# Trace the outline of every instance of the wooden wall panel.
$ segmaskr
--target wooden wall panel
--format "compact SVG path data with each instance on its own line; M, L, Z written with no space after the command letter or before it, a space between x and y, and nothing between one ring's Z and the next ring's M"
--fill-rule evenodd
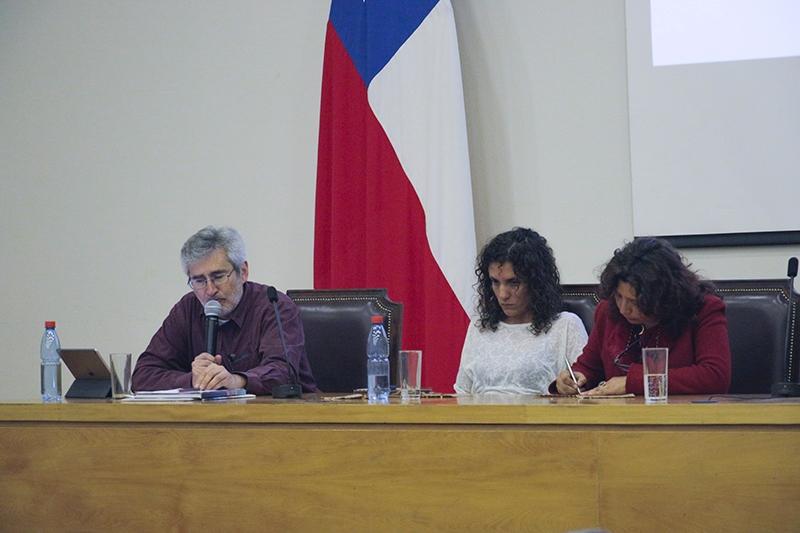
M14 455L3 455L0 501L16 503L0 511L0 520L7 524L25 524L36 530L79 529L200 530L209 527L252 531L265 529L347 531L355 529L391 530L397 527L429 530L453 529L471 531L492 529L542 531L595 524L598 516L595 441L591 434L523 431L511 430L396 428L290 428L190 427L168 428L146 425L122 427L99 425L59 427L35 426L0 429L0 447L18 450ZM565 501L577 504L565 513Z
M800 405L791 402L696 404L680 396L664 406L644 406L640 397L607 403L520 397L507 406L475 398L426 401L420 406L277 402L262 398L247 404L203 405L122 405L109 402L71 402L58 405L0 403L0 531L196 531L200 530L293 531L413 530L418 531L565 531L602 526L616 533L631 531L795 531L800 519Z
M738 430L706 431L612 432L599 434L599 468L602 481L599 504L603 524L616 533L644 531L797 531L800 527L800 463L798 452L798 434L792 431Z

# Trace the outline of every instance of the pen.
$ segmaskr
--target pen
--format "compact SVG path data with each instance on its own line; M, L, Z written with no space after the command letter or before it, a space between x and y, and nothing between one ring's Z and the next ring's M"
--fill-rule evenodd
M576 377L572 369L568 359L565 354L564 359L568 370L577 390L578 394L578 395L582 395L582 393L578 384L577 381Z

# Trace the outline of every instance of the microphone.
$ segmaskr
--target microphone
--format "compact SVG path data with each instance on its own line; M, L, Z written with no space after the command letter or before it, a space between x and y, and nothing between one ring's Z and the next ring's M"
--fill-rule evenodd
M219 325L219 319L222 309L221 304L215 300L209 300L204 306L206 333L206 352L213 356L216 355L217 333L217 329Z
M296 370L289 360L280 313L278 306L278 297L277 290L272 286L267 286L267 297L273 305L278 327L280 340L282 345L284 359L288 368L291 382L287 384L276 385L272 390L272 394L273 398L297 398L301 397L302 389L298 382L298 378Z
M785 348L785 360L789 362L790 352L790 339L792 320L792 316L794 308L794 301L793 297L794 291L794 280L798 273L798 260L795 256L789 259L787 269L788 287L788 302L789 304L787 316ZM773 397L795 397L800 396L800 383L790 382L779 382L772 385L771 391Z
M798 272L798 259L795 257L791 257L788 262L787 273L787 277L793 281L796 276L797 276Z

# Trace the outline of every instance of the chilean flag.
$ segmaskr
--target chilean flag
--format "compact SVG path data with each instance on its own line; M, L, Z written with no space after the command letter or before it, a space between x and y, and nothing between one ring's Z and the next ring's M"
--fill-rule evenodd
M323 71L318 156L314 256L314 283L316 288L386 287L391 298L404 304L403 348L423 350L423 385L439 391L451 391L458 368L462 345L474 304L475 233L461 71L452 6L449 0L333 0L327 29Z

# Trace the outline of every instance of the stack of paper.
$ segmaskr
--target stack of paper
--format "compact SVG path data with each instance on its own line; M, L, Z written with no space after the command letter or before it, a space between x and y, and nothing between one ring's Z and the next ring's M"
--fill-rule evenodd
M138 391L134 395L121 400L125 402L173 402L203 400L219 400L249 398L254 398L256 395L248 394L244 388L230 389L204 390L179 388L177 389L151 391Z

